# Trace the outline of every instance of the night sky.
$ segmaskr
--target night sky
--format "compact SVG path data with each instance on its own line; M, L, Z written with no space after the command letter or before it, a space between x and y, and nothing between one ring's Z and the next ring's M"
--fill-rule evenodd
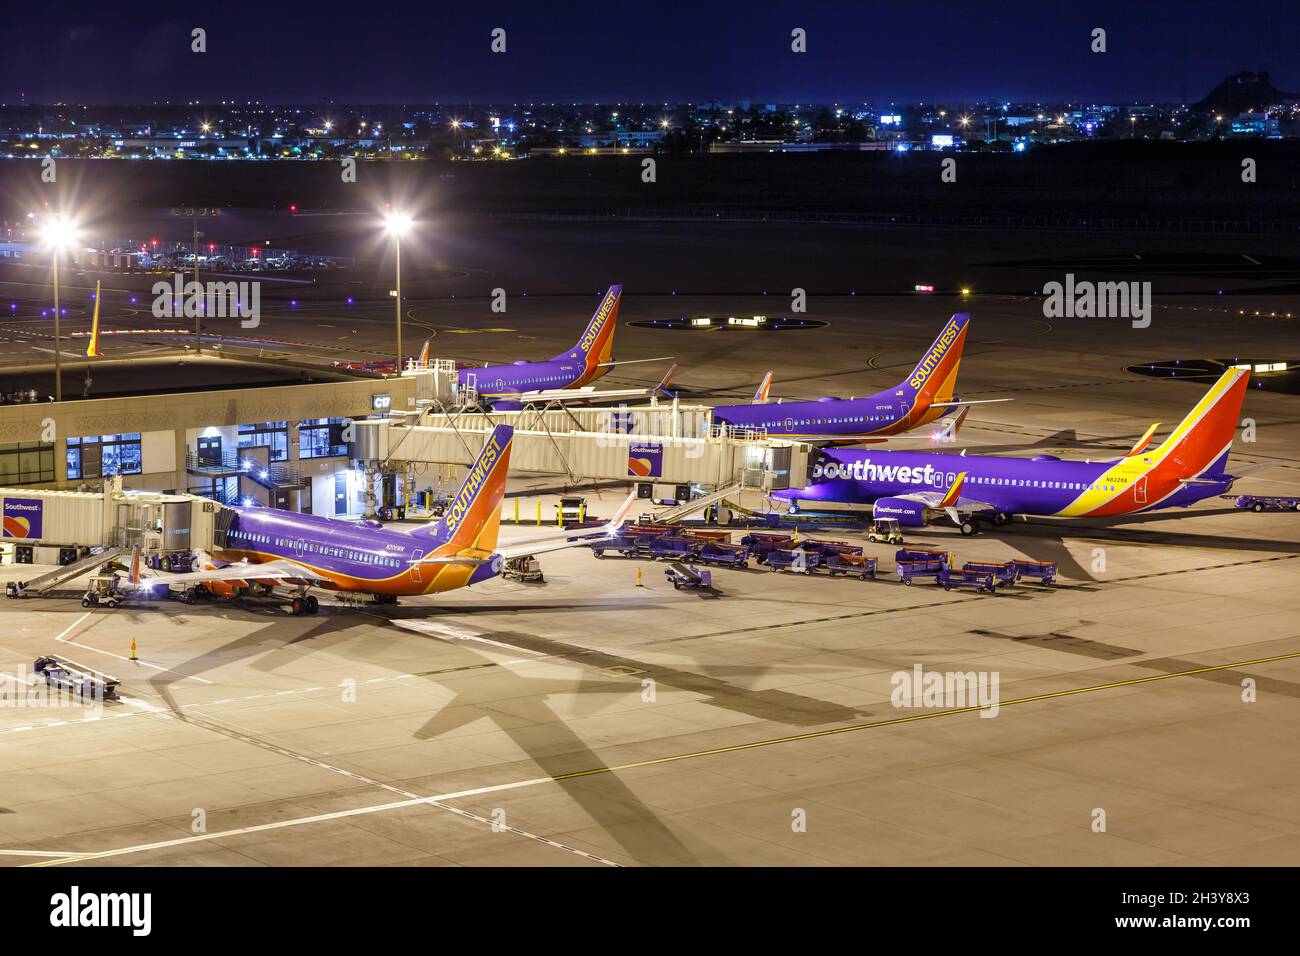
M56 2L5 3L0 11L0 103L33 102L146 103L158 100L378 103L485 102L645 102L709 100L884 102L942 100L1195 101L1226 75L1244 69L1268 69L1276 88L1300 90L1300 2L1057 2L951 3L900 2L680 4L655 0L531 4L469 3L457 8L431 2L212 3L188 5ZM491 54L489 32L497 26L507 29L507 53ZM190 28L208 30L208 53L190 53ZM1106 27L1109 53L1090 53L1090 30ZM797 26L808 32L808 53L790 52L790 30Z

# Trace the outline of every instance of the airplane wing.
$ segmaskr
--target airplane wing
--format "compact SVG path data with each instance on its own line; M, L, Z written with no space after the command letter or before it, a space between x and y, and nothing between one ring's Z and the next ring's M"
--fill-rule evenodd
M636 364L655 362L672 361L674 357L670 356L636 360L612 361L599 363L598 367L612 367L621 365Z
M977 400L963 400L935 401L931 402L931 407L954 407L1007 402L1013 400L1009 398L1003 399Z
M890 438L873 436L831 435L806 435L791 439L818 449L840 445L848 445L886 443ZM782 439L787 436L773 435L772 438Z
M674 364L657 385L651 388L642 388L598 390L592 386L524 392L514 397L505 397L509 401L517 401L522 404L539 403L553 403L566 404L570 403L589 404L620 402L647 397L654 393L670 394L666 391L679 366Z
M208 581L261 580L324 582L328 580L312 570L290 561L281 559L264 563L237 562L220 568L178 573L155 572L148 579L168 584L184 584L203 583Z
M892 497L900 499L919 502L925 505L927 509L944 512L956 523L960 523L961 517L999 510L996 506L973 498L964 497L960 494L968 473L964 472L958 475L947 492L929 491L910 492Z
M611 536L620 530L636 500L636 492L632 491L607 524L594 528L581 529L516 541L498 549L497 553L504 559L533 555L582 546L601 536Z

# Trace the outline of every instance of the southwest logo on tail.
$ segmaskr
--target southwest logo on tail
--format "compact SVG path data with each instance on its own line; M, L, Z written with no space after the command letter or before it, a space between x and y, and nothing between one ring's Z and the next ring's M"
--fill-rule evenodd
M490 554L496 546L499 529L499 510L505 492L513 430L510 426L500 425L494 428L478 457L469 470L463 484L442 517L428 532L449 550L454 552L469 551Z
M956 384L957 375L971 317L969 313L958 313L952 317L909 376L906 383L907 387L930 402L946 402L952 399Z
M574 350L567 357L585 360L585 366L581 376L572 385L579 386L586 384L601 374L601 366L611 361L613 341L621 301L622 285L612 285L606 292ZM557 359L566 357L558 355Z
M971 319L968 313L953 314L907 378L896 386L867 397L847 400L829 396L815 401L770 403L771 371L764 378L749 405L720 406L714 409L714 421L735 427L760 428L774 435L789 435L816 444L852 444L878 442L954 414L973 405L1002 400L966 401L955 398L957 375Z

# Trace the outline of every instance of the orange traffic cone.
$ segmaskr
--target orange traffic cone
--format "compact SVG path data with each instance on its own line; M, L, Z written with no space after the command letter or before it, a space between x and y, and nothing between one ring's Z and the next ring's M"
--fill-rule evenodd
M129 660L133 661L137 661L137 652L136 641L133 636L131 643L130 655Z
M642 578L642 570L638 567L636 574L636 587L643 587Z

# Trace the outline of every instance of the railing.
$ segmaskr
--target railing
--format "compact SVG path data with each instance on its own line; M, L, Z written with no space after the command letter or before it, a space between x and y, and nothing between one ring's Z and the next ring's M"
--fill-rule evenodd
M241 504L241 500L239 494L227 492L223 487L212 488L208 487L191 487L187 489L189 494L213 500L223 505L234 506Z
M254 459L241 456L234 452L228 451L222 453L219 463L211 460L201 460L195 452L186 452L186 468L191 474L208 475L217 478L238 476L247 478L266 488L301 487L310 484L310 479L293 465L273 464L264 466Z

